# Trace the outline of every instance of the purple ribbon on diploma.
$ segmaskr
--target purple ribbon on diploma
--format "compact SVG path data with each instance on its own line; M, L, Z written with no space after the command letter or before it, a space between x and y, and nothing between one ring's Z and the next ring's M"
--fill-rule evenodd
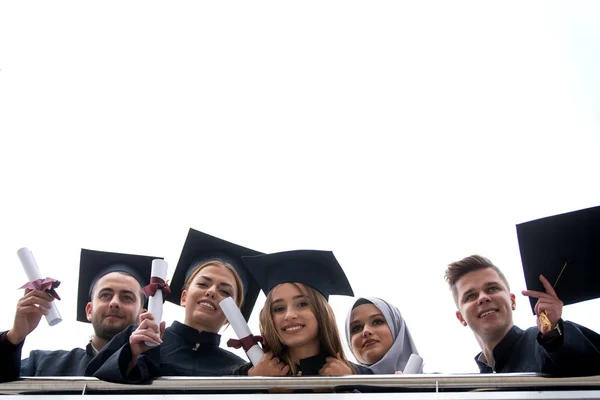
M226 342L228 347L232 347L236 349L243 348L245 352L252 348L255 344L261 343L264 347L265 342L262 336L258 335L250 335L240 339L230 339Z
M163 292L164 296L170 295L171 291L169 285L162 279L158 277L151 277L150 283L142 289L143 293L148 297L154 296L159 288Z
M23 289L40 290L50 294L53 297L59 300L62 300L58 294L55 290L60 284L61 281L48 277L44 279L39 279L27 282L27 283L18 289Z

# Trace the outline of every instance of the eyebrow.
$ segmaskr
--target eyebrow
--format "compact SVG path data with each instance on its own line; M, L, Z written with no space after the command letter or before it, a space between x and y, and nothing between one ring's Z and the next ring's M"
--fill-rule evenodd
M307 298L307 296L303 294L299 295L297 295L292 298L292 300L295 300L301 298ZM280 302L284 302L284 299L280 298L280 299L275 300L274 299L273 304Z
M493 285L501 286L501 283L498 281L490 281L486 282L483 286L486 287Z
M136 295L135 291L127 290L122 290L118 291L119 296L120 295L125 294L130 294L136 297ZM104 287L106 288L101 288L98 292L98 294L100 294L104 292L108 292L113 293L115 292L115 290L109 287Z
M214 280L212 278L205 276L202 275L198 277L201 278L212 283ZM225 282L221 282L220 281L219 286L225 286L233 288L233 287L234 286L229 283Z
M381 313L374 313L376 314L372 314L368 316L367 315L367 319L372 319L376 317L380 316L385 319L385 316ZM360 323L361 322L357 319L356 319L352 321L351 320L350 325L352 325L358 323Z

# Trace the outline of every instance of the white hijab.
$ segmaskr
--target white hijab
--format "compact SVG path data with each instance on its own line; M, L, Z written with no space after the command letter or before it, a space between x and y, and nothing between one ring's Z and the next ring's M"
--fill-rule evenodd
M359 305L371 303L375 305L382 313L392 333L393 343L391 347L381 360L374 364L370 365L364 365L371 369L374 374L393 374L397 371L403 371L411 354L419 354L404 320L401 315L400 311L394 306L383 300L378 298L359 298L354 304L347 316L345 326L346 339L349 347L352 351L350 328L350 321L352 310Z

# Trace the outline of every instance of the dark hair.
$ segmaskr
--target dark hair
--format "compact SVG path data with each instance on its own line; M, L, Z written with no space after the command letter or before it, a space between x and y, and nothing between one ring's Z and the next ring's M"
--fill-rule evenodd
M458 296L456 286L457 283L462 277L471 272L487 268L490 268L497 272L499 276L505 284L508 290L510 291L510 287L506 278L499 268L492 263L489 259L479 255L471 255L460 260L449 264L445 274L445 279L449 285L450 289L452 292L454 300L458 305Z
M139 306L140 312L144 308L146 300L146 296L143 292L142 284L140 282L136 277L129 273L124 271L116 270L115 271L111 271L103 275L98 277L93 283L90 289L90 301L94 301L94 293L97 288L97 284L101 279L110 274L115 273L125 276L130 277L134 279L138 285L138 289L131 292L137 292L139 299ZM137 316L136 321L137 323Z

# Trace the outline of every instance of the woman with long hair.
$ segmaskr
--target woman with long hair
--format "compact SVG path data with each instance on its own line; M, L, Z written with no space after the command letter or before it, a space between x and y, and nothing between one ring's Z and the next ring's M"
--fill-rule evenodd
M410 356L418 353L405 321L398 309L389 303L379 298L359 298L354 304L347 317L345 327L347 343L357 361L362 365L369 368L376 374L392 374L402 372L406 365Z
M252 376L319 375L328 375L333 376L355 374L369 371L350 362L345 357L334 314L327 300L330 294L352 295L352 290L341 267L331 252L308 250L299 250L252 257L243 257L244 262L267 296L264 306L260 313L260 332L266 342L268 350L256 367L248 364L236 372Z
M173 277L172 291L167 300L175 302L176 298L185 309L184 323L175 321L165 331L164 322L157 324L150 312L142 314L139 326L130 328L110 343L107 350L100 352L86 373L105 380L116 382L139 383L158 376L213 376L230 375L234 369L244 364L244 360L230 352L219 347L220 341L219 331L228 322L219 304L225 298L232 297L247 319L256 299L258 287L250 276L245 276L251 294L244 293L244 285L240 273L244 274L245 270L241 262L241 255L252 255L260 253L232 244L191 229ZM248 307L242 307L245 299Z

